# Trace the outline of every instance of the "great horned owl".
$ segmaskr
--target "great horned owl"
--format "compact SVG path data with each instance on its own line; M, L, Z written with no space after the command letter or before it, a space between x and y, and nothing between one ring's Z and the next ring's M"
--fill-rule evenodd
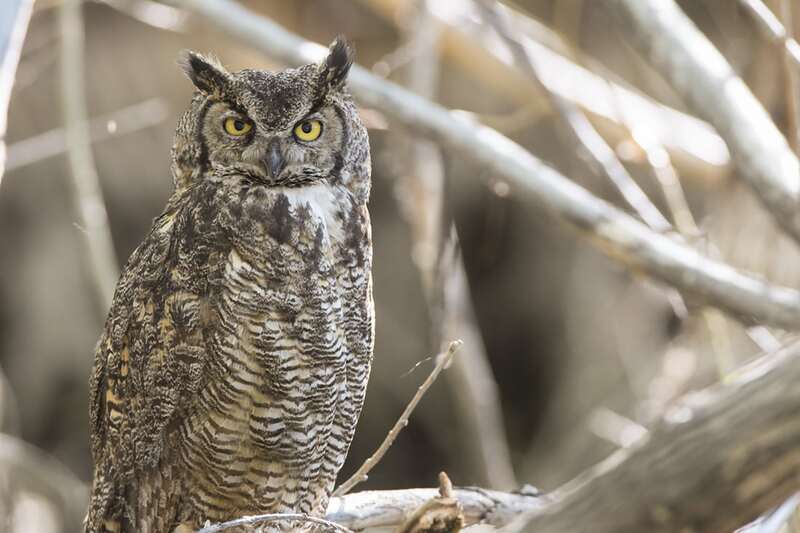
M187 51L180 62L197 90L176 131L172 169L176 190L123 271L96 353L90 381L90 421L94 474L86 531L161 533L258 513L277 512L324 513L336 477L345 458L361 410L372 359L374 323L371 274L371 234L367 204L370 188L370 163L367 133L344 86L353 57L351 48L341 37L332 44L325 61L275 73L259 70L226 71L218 62Z

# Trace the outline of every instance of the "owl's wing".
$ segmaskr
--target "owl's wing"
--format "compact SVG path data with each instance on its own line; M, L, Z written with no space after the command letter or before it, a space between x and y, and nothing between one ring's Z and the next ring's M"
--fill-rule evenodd
M213 316L207 304L215 245L219 240L189 194L172 200L163 214L155 220L151 231L129 260L118 284L104 331L96 349L94 365L90 380L90 416L91 446L96 470L88 521L104 521L122 516L124 505L131 505L131 480L135 477L138 484L160 462L169 451L169 429L181 412L189 407L203 381L207 349L205 340L209 329L213 327Z

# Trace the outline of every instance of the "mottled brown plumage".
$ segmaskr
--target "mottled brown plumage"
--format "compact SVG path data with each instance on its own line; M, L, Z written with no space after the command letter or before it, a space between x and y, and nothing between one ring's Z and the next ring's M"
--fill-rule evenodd
M86 531L170 532L180 525L191 528L248 514L276 512L323 514L338 471L346 455L363 402L372 355L374 321L371 287L371 236L367 206L371 181L367 134L343 85L353 57L348 44L338 39L324 62L276 73L252 70L229 73L216 62L189 52L181 63L198 90L177 128L172 170L176 188L164 211L124 268L97 351L90 381L91 444L95 467Z

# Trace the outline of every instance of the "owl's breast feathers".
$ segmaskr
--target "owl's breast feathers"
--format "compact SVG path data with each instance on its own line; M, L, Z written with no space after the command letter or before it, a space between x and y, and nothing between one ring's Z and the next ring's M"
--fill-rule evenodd
M284 511L322 513L350 443L363 402L372 354L373 332L370 223L366 206L356 202L346 188L324 184L294 189L271 189L237 176L209 178L175 195L126 266L97 350L90 384L92 449L96 468L87 531L167 531L177 523L198 524L247 514Z

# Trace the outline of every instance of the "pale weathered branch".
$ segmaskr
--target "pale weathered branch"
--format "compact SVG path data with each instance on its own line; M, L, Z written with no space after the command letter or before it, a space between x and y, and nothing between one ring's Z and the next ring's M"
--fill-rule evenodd
M512 531L563 533L590 530L594 533L623 533L692 531L696 533L731 531L784 501L800 488L800 425L795 414L800 410L800 341L778 352L763 357L735 372L726 383L687 396L675 405L639 441L618 452L563 487L547 495L498 493L474 489L458 489L455 494L463 506L467 525L480 521ZM359 493L331 500L326 518L355 530L364 528L396 526L425 501L435 496L434 489Z
M85 73L84 56L84 27L81 0L64 0L61 7L62 54L61 61L61 79L65 137L72 180L72 197L80 225L85 234L91 277L94 283L99 312L104 315L111 302L118 275L118 268L106 210L92 153L86 106L84 80Z
M492 0L478 0L478 4L484 17L506 44L510 50L516 64L538 87L540 91L546 95L552 107L556 110L568 127L576 143L584 148L591 161L591 165L596 172L604 175L617 190L626 202L652 230L664 232L672 229L671 224L650 200L617 157L614 151L597 131L577 104L552 91L548 86L544 84L535 59L524 46L520 35L513 26L513 19Z
M733 373L728 382L685 397L668 411L646 436L630 448L619 451L606 460L548 496L550 502L529 513L508 530L519 530L521 523L527 523L526 531L556 533L580 531L590 524L593 533L615 533L692 531L696 533L731 531L784 501L800 488L800 424L796 418L800 406L800 343L796 342L779 352L765 356Z
M606 3L619 15L620 27L646 58L699 115L709 121L725 140L743 179L748 183L777 221L796 240L800 242L800 165L796 156L763 107L721 54L672 0L612 0Z
M349 77L349 85L356 97L365 104L381 111L407 126L429 135L452 149L469 156L489 170L507 179L513 191L537 203L560 220L570 223L608 256L637 271L645 272L680 289L705 298L707 302L746 320L751 319L792 329L800 325L800 293L792 289L776 286L717 261L704 257L696 251L666 236L655 233L633 218L594 196L544 163L520 146L492 129L472 123L457 114L354 66ZM220 28L284 63L295 65L322 60L327 48L302 39L274 23L229 0L172 0L186 9L203 16Z
M357 531L381 528L394 528L403 524L411 514L426 502L440 495L438 489L414 489L375 491L365 491L332 498L328 506L326 519ZM530 487L518 493L498 492L475 487L462 487L453 490L453 494L462 506L466 525L482 523L499 527L509 523L522 513L536 509L548 501Z
M334 496L340 496L346 494L356 485L366 480L369 472L380 461L396 439L402 429L407 426L411 414L427 391L440 374L450 363L455 353L463 343L459 340L449 342L447 351L438 355L436 359L436 363L434 368L426 379L419 387L399 418L376 451L370 456L354 474L334 491Z

